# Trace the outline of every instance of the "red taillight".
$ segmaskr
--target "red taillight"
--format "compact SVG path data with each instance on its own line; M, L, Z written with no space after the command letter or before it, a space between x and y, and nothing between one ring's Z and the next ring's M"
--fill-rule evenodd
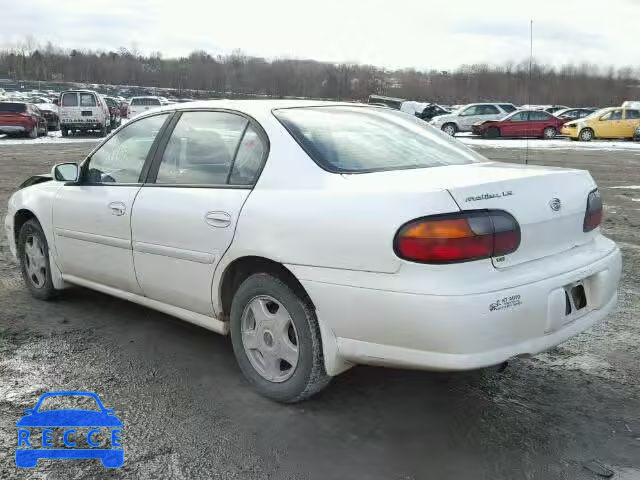
M520 228L515 218L505 211L497 210L478 210L476 211L465 211L453 214L435 215L414 220L401 227L397 233L394 242L394 250L399 257L407 260L424 263L440 264L462 262L509 254L516 250L520 243Z
M601 196L598 190L596 189L589 193L587 203L583 227L583 232L590 232L601 224L603 215L603 206Z

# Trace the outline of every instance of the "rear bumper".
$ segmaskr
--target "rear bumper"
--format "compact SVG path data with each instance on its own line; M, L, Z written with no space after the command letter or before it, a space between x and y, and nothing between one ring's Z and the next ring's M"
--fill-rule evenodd
M616 305L621 266L621 252L615 247L593 262L544 279L484 293L457 295L433 295L398 292L331 284L310 280L301 280L316 307L320 321L331 329L336 338L337 356L341 360L353 363L435 370L465 370L494 365L519 355L532 355L548 349L583 331L604 318ZM587 307L573 312L569 316L565 314L565 287L582 281L587 297Z
M0 125L0 133L25 133L29 131L32 127L28 127L20 125Z

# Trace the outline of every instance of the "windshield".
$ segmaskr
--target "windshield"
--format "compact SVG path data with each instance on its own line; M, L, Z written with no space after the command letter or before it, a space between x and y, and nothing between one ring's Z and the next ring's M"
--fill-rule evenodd
M62 395L58 396L50 396L45 398L38 409L39 412L62 409L73 409L84 410L101 411L101 410L94 398L86 395Z
M314 161L327 170L334 172L353 173L412 168L420 168L471 163L486 160L454 139L429 126L424 121L402 113L382 108L349 106L295 108L275 110L274 114Z

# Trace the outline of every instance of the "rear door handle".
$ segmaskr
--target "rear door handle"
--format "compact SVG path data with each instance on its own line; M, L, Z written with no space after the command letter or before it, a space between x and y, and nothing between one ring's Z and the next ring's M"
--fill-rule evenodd
M220 228L224 228L228 227L231 223L231 215L226 212L218 211L213 212L209 212L205 215L205 219L206 223L214 227Z
M126 212L126 205L122 202L112 202L108 204L108 208L110 208L113 215L117 216L121 216L125 214Z

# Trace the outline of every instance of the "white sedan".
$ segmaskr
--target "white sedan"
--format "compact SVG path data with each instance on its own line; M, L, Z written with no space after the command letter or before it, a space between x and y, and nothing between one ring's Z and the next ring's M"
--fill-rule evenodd
M11 249L20 263L27 288L39 299L49 300L70 284L86 287L152 308L223 334L230 333L235 355L247 379L261 393L278 401L293 402L314 395L336 375L357 363L436 370L464 370L496 365L512 357L539 353L582 331L607 315L615 307L621 268L619 248L600 233L602 202L591 175L584 171L491 162L417 118L385 108L341 103L293 101L217 101L166 106L135 118L100 144L81 164L58 164L49 175L30 178L10 199L5 226Z

